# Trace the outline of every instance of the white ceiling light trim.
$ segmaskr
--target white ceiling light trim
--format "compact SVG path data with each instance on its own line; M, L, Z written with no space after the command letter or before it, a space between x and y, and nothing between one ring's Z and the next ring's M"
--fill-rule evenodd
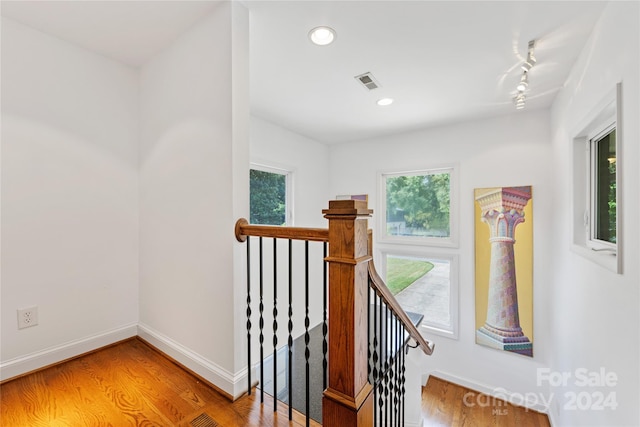
M391 98L381 98L375 103L380 106L386 106L390 105L395 101Z
M319 46L323 46L331 44L335 40L336 36L335 30L329 27L325 26L320 26L314 28L310 31L308 35L311 41L315 44Z

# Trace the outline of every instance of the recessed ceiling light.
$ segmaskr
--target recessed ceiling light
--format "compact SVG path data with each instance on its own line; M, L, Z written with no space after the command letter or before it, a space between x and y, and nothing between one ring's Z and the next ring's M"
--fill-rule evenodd
M312 42L317 45L322 46L327 45L333 42L336 36L335 30L329 27L324 26L320 26L313 29L309 32L309 37Z
M382 106L387 106L393 103L395 101L391 98L382 98L377 101L377 105Z

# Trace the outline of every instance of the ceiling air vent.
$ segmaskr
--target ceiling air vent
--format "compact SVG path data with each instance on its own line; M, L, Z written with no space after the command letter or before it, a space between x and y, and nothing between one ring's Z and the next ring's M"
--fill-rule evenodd
M368 72L354 77L366 88L366 89L371 90L377 89L380 85L370 72Z

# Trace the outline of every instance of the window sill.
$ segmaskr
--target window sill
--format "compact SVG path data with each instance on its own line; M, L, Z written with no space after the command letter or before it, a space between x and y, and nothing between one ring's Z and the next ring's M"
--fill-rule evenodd
M455 332L450 330L438 328L433 326L428 326L423 324L418 328L422 335L426 337L433 334L448 338L450 339L457 340L458 336L457 331Z
M382 244L399 245L405 245L429 247L440 248L457 248L458 244L453 237L445 238L433 238L413 236L392 236L380 233L380 237L378 243Z
M617 252L607 251L595 251L590 248L589 247L577 244L572 244L572 251L577 254L617 274L622 274L621 264L619 261Z

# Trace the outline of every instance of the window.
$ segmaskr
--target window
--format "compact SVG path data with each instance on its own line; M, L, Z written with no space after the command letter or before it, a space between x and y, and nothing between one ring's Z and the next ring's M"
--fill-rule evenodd
M574 186L573 198L574 214L574 251L591 260L617 273L622 273L621 240L622 230L620 216L622 203L621 196L621 162L622 164L620 133L618 126L621 112L620 105L621 84L616 89L605 98L584 121L584 125L574 138L574 160L573 164Z
M420 327L426 331L450 337L457 338L457 288L457 279L454 273L457 269L455 256L443 254L429 254L399 249L389 249L382 252L383 270L385 274L385 282L396 299L405 311L420 314L424 316Z
M586 215L590 219L589 238L590 247L598 248L609 248L614 251L617 237L616 211L617 207L616 190L617 185L616 174L616 128L612 125L603 132L593 138L589 141L590 161L590 214Z
M382 214L379 219L379 237L376 245L383 277L387 285L405 311L424 315L420 326L423 332L433 333L457 339L458 299L457 268L457 255L451 252L456 245L456 175L454 167L441 167L401 172L382 172L379 177L379 210Z
M383 204L380 210L385 216L380 228L382 240L406 243L440 246L453 246L455 233L454 226L452 222L454 207L452 200L454 181L453 168L444 168L408 172L388 173L381 173L381 192L380 199Z
M250 224L277 225L292 225L291 198L291 172L285 170L252 164L250 171Z

